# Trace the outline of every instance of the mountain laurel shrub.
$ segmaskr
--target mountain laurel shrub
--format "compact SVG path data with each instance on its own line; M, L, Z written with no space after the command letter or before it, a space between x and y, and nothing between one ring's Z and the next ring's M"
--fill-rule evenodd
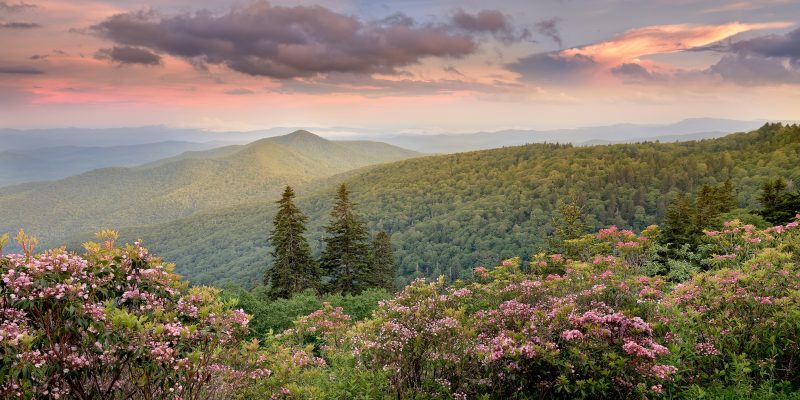
M110 236L101 244L88 243L84 257L57 250L34 255L35 242L21 234L22 253L0 257L2 324L0 328L2 397L18 398L347 399L618 399L672 398L799 399L800 390L800 214L795 221L763 229L733 219L718 231L705 231L697 252L679 260L663 260L656 226L637 233L612 227L564 242L563 253L534 255L526 266L516 257L493 268L475 267L472 278L446 286L445 280L416 280L392 298L379 291L366 297L292 298L276 303L295 312L315 308L294 320L288 328L247 341L249 316L233 308L235 301L208 287L189 288L160 261L137 244L118 249Z
M86 255L80 256L57 249L34 255L35 240L21 233L18 238L24 254L7 254L0 259L0 359L0 397L27 399L129 399L202 399L225 398L250 380L269 376L270 370L259 366L256 344L242 342L250 318L246 314L219 300L219 290L207 287L189 288L161 259L152 256L138 243L121 248L114 245L115 232L103 232L99 236L103 243L86 243Z

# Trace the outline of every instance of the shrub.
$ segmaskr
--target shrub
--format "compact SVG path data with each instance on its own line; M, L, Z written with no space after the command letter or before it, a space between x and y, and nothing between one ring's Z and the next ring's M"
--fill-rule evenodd
M190 289L159 258L151 256L139 243L122 248L114 247L114 232L101 232L102 244L86 243L86 255L80 256L57 249L34 255L35 240L21 233L18 238L25 254L9 254L0 259L0 313L2 320L0 327L0 379L0 395L5 398L162 398L171 397L187 399L224 398L250 379L269 375L269 369L258 368L259 361L253 350L253 345L241 342L250 318L246 314L219 300L218 289L199 287Z

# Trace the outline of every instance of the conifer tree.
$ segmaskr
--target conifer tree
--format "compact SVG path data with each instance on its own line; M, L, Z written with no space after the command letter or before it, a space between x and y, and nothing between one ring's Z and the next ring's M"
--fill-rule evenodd
M764 219L774 224L784 224L793 221L795 216L800 212L800 191L791 192L787 190L790 186L781 178L766 181L761 187L762 191L758 199L764 208L758 212Z
M273 258L272 266L265 275L265 283L270 285L270 295L274 298L288 298L293 294L309 289L320 290L321 271L317 262L312 256L309 244L304 236L306 217L293 202L295 194L291 187L287 186L284 191L282 197L278 202L279 209L274 219L274 227L269 239L273 247L271 254Z
M382 288L391 291L395 290L394 280L397 269L397 264L392 247L390 235L386 231L381 231L375 235L372 242L371 251L371 271L372 279L371 286Z
M667 209L663 224L664 226L662 240L665 244L671 244L678 247L687 244L693 247L700 231L697 227L696 223L697 217L697 212L691 199L682 193L679 193Z
M329 290L336 293L353 294L359 293L370 285L371 277L368 236L366 225L354 212L354 205L349 199L349 194L346 187L343 183L338 190L329 225L325 227L326 235L324 239L325 247L321 256L320 264L329 277Z
M733 210L736 206L736 198L732 184L730 180L719 186L705 185L698 192L696 204L696 223L698 232L703 229L713 227L722 222L717 220L720 215Z

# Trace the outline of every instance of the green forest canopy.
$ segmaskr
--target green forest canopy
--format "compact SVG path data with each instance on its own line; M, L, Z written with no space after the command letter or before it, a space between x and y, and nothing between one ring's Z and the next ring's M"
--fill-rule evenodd
M344 180L350 189L358 212L367 219L371 232L385 230L391 234L400 266L400 285L418 276L444 275L450 278L468 275L475 265L492 265L503 258L534 253L545 244L557 200L575 193L588 216L585 222L589 231L613 224L638 229L662 220L668 205L678 192L694 193L703 184L719 184L729 179L737 190L736 199L740 207L757 208L760 188L765 180L779 176L795 182L800 176L800 127L769 124L756 131L696 142L627 144L587 147L553 144L537 144L458 154L422 157L369 168L348 177L335 177L318 184L319 191L298 192L298 205L309 217L308 232L315 255L319 252L323 225L327 222L336 186ZM275 210L271 200L208 212L165 224L120 230L124 240L144 239L146 244L177 265L177 271L195 283L218 284L234 282L248 286L259 282L268 261L267 238Z

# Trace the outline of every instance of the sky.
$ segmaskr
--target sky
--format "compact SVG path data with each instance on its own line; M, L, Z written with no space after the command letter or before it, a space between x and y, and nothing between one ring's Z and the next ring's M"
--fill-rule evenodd
M401 132L467 132L517 128L548 129L621 123L665 123L693 117L800 120L800 0L721 1L679 0L504 0L499 2L432 0L229 1L221 0L0 0L0 127L25 128L165 125L220 130L254 130L280 126L343 127Z

